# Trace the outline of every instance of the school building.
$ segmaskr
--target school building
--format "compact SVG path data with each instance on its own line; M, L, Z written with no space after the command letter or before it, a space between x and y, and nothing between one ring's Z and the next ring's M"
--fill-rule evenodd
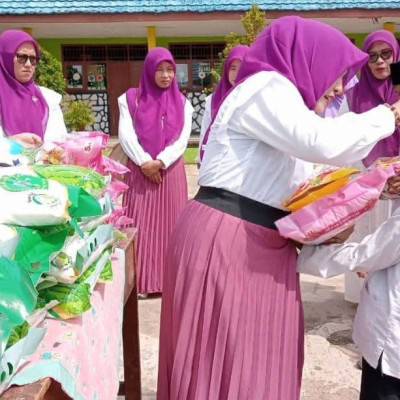
M251 8L253 1L241 0L88 0L50 1L2 0L0 4L0 31L7 29L25 29L48 51L61 61L67 84L67 93L76 99L90 99L97 121L92 128L116 135L118 128L118 111L117 98L130 87L138 84L142 65L148 49L157 46L167 47L176 59L178 84L195 106L193 132L199 132L205 95L202 90L211 84L211 69L219 60L218 55L225 46L225 36L231 32L245 34L240 18ZM360 47L366 34L374 30L384 28L395 32L400 26L400 1L378 0L331 0L323 2L319 0L260 0L256 3L265 14L267 24L280 16L295 15L319 20L340 29Z

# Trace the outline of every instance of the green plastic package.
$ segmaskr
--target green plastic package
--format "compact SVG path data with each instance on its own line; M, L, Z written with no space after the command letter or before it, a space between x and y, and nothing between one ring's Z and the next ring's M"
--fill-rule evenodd
M62 183L76 186L82 188L95 197L99 198L105 189L106 183L105 177L93 170L85 167L73 165L39 164L35 164L33 167L34 171L39 175L48 179L55 180Z
M17 262L0 255L0 313L6 316L9 320L17 325L22 324L28 316L35 308L38 294L33 285L29 275L25 268Z
M23 324L28 316L35 308L38 294L33 285L29 275L23 266L13 260L0 256L0 337L1 341L0 346L0 356L4 351L10 335L14 327Z
M36 285L42 274L49 271L50 256L59 251L63 246L67 237L74 232L70 225L66 223L60 225L38 228L16 227L20 237L15 253L14 259L22 264L30 274L33 284Z
M75 284L60 284L44 289L39 292L39 296L47 302L54 300L60 301L58 305L49 310L49 313L55 317L61 319L67 319L75 317L83 313L91 308L90 299L91 292L90 291L90 285L86 283Z
M67 184L68 194L71 204L68 209L70 216L73 218L89 217L98 216L102 214L102 208L98 200L91 195L82 188Z

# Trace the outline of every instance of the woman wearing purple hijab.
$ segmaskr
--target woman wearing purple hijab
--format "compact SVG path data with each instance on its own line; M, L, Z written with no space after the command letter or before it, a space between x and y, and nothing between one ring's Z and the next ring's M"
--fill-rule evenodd
M40 51L37 42L27 33L17 30L6 30L0 36L0 134L11 138L20 142L26 146L34 147L40 144L44 140L63 140L67 132L60 107L61 95L49 89L37 86L32 78L40 58Z
M363 51L369 54L369 59L367 64L362 68L359 83L347 92L346 96L349 110L356 113L361 113L369 110L381 104L391 104L398 100L398 96L395 91L390 76L390 64L399 60L400 55L398 42L392 33L386 30L379 30L373 32L366 37L363 46ZM400 128L396 128L392 135L379 141L362 161L366 167L370 166L378 157L385 157L398 156L400 148Z
M360 113L367 111L381 104L393 104L398 98L391 81L390 70L390 64L398 60L400 56L398 42L392 33L386 30L378 30L369 34L365 39L363 45L363 51L369 54L369 61L361 70L359 83L347 92L343 103L339 111L339 115L349 111ZM378 226L390 217L392 210L392 202L388 200L380 200L374 210L356 224L354 234L350 237L351 241L359 242L367 235L375 231ZM387 157L398 156L400 152L400 128L396 128L392 135L379 141L372 149L368 155L354 164L361 169L368 167L379 157ZM346 271L345 276L345 287L344 298L348 301L358 304L364 280L354 272Z
M182 157L190 135L193 109L190 103L180 92L175 78L176 64L170 52L164 48L156 47L149 51L144 62L139 87L130 89L118 99L120 112L119 136L122 147L129 158L128 165L131 171L126 179L129 189L124 199L124 205L128 207L127 215L133 219L138 230L137 265L137 278L138 292L142 294L161 292L166 247L172 229L188 198L186 177Z
M248 46L244 45L237 45L232 47L228 54L227 58L224 65L222 76L214 92L205 99L205 108L202 120L199 141L199 151L198 162L203 157L204 149L208 139L209 129L211 123L214 118L221 103L227 93L235 84L238 71L244 56L248 49Z
M359 50L339 31L323 23L297 17L283 17L270 24L251 45L241 65L236 84L221 103L211 129L199 176L200 190L194 199L188 202L172 234L168 248L164 280L161 317L158 387L157 400L202 400L206 399L231 400L299 400L302 373L304 328L298 275L296 271L297 250L294 244L278 234L273 222L286 214L282 204L311 173L312 163L343 165L365 157L377 141L391 134L400 111L400 103L396 103L393 111L385 106L379 106L361 115L351 114L333 119L320 117L327 105L368 59L368 55Z

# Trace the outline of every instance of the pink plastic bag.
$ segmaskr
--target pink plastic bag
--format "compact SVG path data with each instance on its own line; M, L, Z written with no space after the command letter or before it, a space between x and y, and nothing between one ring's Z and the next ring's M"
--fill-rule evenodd
M290 238L302 243L311 244L320 244L347 228L353 224L376 204L386 183L387 179L395 175L395 171L391 165L386 168L377 167L364 173L357 175L344 186L334 193L323 197L293 213L275 222L280 234L284 237Z
M114 180L109 183L109 184L106 189L106 190L110 195L113 202L114 203L116 203L119 196L129 189L129 186L123 182L118 180Z
M66 142L56 142L45 144L44 148L48 153L48 159L51 164L69 164L87 167L97 170L102 167L102 151L106 148L108 137L108 135L101 132L91 131L89 132L77 132L73 134L68 134Z
M124 174L131 171L128 168L122 164L103 155L101 159L101 163L98 172L102 174L107 174L109 173L114 176Z
M124 215L127 209L127 207L115 207L105 222L106 223L112 223L115 228L117 229L121 229L121 228L134 225L135 221L131 218Z
M68 133L66 142L49 142L44 144L44 149L48 154L48 161L52 164L66 164L83 166L90 168L103 175L109 175L116 176L124 174L130 171L127 167L116 161L103 156L102 151L107 147L108 135L104 133L95 131Z

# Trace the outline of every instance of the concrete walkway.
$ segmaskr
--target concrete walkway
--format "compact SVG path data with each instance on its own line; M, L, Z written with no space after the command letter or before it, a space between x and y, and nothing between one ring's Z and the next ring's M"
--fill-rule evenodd
M325 280L304 275L300 277L305 315L305 363L303 375L302 400L358 400L359 386L361 372L355 366L358 358L358 354L351 339L351 328L356 309L354 305L343 300L344 280L342 276ZM156 396L159 321L161 298L151 298L139 301L142 380L143 400L155 400ZM189 198L193 197L197 190L197 168L194 164L186 167L189 187Z

